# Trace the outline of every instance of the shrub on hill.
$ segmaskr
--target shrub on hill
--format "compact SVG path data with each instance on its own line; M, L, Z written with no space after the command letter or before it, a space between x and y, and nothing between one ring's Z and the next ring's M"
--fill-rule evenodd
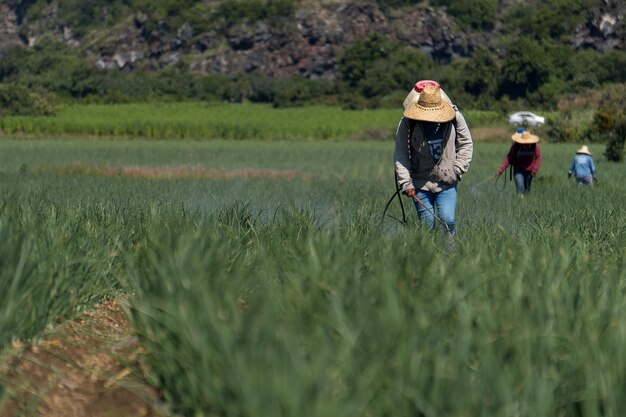
M495 26L498 9L498 0L474 0L472 1L451 1L447 11L460 22L462 26L473 29L487 31L492 30Z
M497 91L498 85L498 78L488 74L499 74L500 64L496 56L491 52L483 48L479 48L468 60L464 62L459 70L463 90L468 93L477 98L486 97L493 97Z
M231 26L243 22L253 23L259 21L276 21L286 17L292 16L295 11L296 0L224 0L217 6L214 18L223 20L226 26Z
M551 71L551 67L550 56L543 47L532 40L528 38L520 38L514 40L508 44L506 54L502 61L500 89L500 95L506 95L512 98L526 97L531 93L537 91L541 85L548 81Z
M11 82L24 85L30 88L42 89L70 97L81 98L98 92L99 77L97 71L85 60L80 56L79 52L50 37L42 39L32 48L26 49L19 47L9 50L0 62L0 82Z
M22 1L18 11L25 15L27 24L22 28L22 32L28 32L27 28L31 22L35 22L50 19L50 14L54 13L60 25L71 29L73 34L81 37L87 35L90 30L95 28L113 24L124 16L132 13L131 5L128 0L56 0L52 9L50 0L29 0L27 1Z
M509 8L502 20L503 26L503 32L531 38L538 40L559 40L568 41L571 35L578 26L584 23L587 12L593 7L601 4L603 0L543 0L545 1L531 3L527 2L516 4Z
M565 110L559 114L556 118L547 120L547 136L552 143L579 143L584 141L587 130L576 121L574 114L571 110Z
M339 56L337 62L339 78L351 88L350 94L362 94L366 99L378 98L397 90L408 91L416 81L416 74L420 74L421 79L433 76L434 63L431 59L419 51L405 47L400 43L389 38L375 33L346 47Z
M5 84L0 84L0 116L30 116L53 115L55 110L52 104L41 94L31 91L25 87Z
M592 135L596 135L605 140L607 144L605 155L609 161L619 161L623 160L624 148L626 136L626 84L621 84L613 88L607 89L601 100L593 119L593 128Z

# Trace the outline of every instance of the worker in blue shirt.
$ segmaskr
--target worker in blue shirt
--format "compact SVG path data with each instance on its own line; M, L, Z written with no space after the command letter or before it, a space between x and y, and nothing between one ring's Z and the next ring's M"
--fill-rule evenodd
M586 145L578 149L570 167L568 173L568 178L574 175L578 184L581 185L587 185L591 186L597 174L593 159L592 158L591 153Z

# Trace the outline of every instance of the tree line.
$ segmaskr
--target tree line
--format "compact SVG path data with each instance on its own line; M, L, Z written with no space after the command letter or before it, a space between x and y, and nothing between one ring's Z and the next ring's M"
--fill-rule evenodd
M585 11L598 4L600 0L549 0L541 2L526 1L504 9L498 0L459 1L455 0L430 0L431 5L445 8L463 30L492 32L494 39L490 44L475 49L470 57L439 62L424 52L377 33L345 46L337 58L335 80L309 79L298 76L276 79L257 73L192 75L183 62L162 70L129 72L98 70L86 60L80 49L71 48L50 36L41 38L32 48L15 48L4 51L0 63L0 114L52 114L56 102L70 100L111 103L159 100L210 100L236 102L248 101L266 103L279 107L319 104L336 105L353 109L384 107L397 107L417 79L437 79L458 105L465 108L498 110L504 113L522 107L553 109L563 97L594 91L616 91L614 86L626 83L626 52L619 50L604 52L591 49L573 50L569 40L575 28L585 22ZM225 0L218 2L151 0L58 0L60 21L85 34L94 26L132 12L143 11L154 21L187 21L200 31L218 23L227 26L263 20L278 21L291 18L300 3L296 0ZM594 121L595 133L610 125L620 125L619 105L608 104L618 100L618 95L606 93L602 101L604 107ZM22 0L20 8L23 20L36 21L44 11L49 0ZM425 2L413 0L361 0L378 5L384 11L416 6ZM572 137L561 130L554 137Z

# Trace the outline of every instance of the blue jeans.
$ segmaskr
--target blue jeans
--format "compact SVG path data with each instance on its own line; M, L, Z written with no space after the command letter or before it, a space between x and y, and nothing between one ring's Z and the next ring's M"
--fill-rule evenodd
M528 193L530 190L533 177L529 171L522 171L514 168L514 176L516 187L518 193Z
M424 203L424 206L414 201L419 219L427 224L431 230L435 228L435 219L434 214L436 209L437 215L441 221L445 223L450 234L454 234L455 230L455 213L457 197L457 192L456 187L452 187L436 193L421 190L417 190L416 197Z

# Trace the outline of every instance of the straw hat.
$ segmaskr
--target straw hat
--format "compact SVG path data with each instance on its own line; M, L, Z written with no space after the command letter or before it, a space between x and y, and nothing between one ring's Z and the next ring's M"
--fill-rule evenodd
M420 94L417 102L409 105L404 112L404 116L409 119L421 121L436 122L448 122L455 118L455 109L448 103L443 101L441 91L438 85L427 84Z
M539 137L535 135L533 135L528 131L523 129L519 129L516 133L512 135L512 140L517 143L524 144L533 144L539 142Z
M583 154L592 155L587 146L585 145L584 144L581 148L576 151L576 154Z

